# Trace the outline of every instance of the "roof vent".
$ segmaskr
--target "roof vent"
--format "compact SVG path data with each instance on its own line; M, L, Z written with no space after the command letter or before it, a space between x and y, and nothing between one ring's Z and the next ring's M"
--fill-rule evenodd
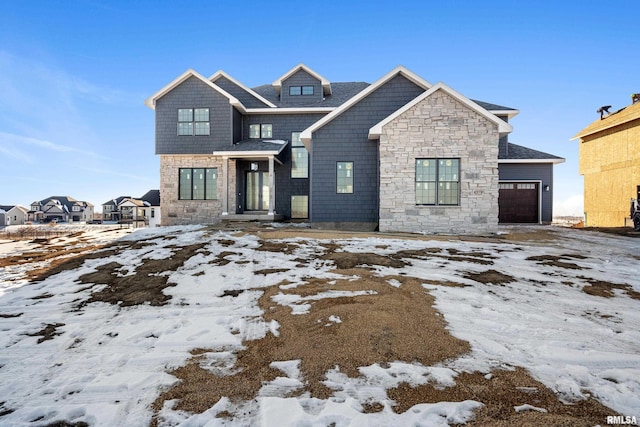
M635 93L631 95L632 100L632 104L636 104L636 103L640 102L640 93Z
M606 113L608 115L610 114L609 110L612 106L610 105L606 105L608 106L603 106L598 109L597 112L597 113L601 113L600 114L601 121L604 117L604 113Z

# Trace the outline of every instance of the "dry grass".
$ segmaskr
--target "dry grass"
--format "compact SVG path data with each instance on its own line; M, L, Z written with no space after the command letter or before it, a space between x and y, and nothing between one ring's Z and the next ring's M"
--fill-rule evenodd
M264 339L245 342L245 348L237 352L233 371L222 374L206 355L223 349L194 349L188 364L169 373L180 380L175 386L162 392L152 406L158 412L167 400L177 399L176 409L198 414L210 408L223 397L239 402L255 399L264 384L284 374L269 365L275 361L299 360L303 386L288 395L305 393L325 400L335 392L324 384L326 373L337 366L345 374L354 378L360 376L359 367L399 361L430 366L456 358L470 350L469 344L451 335L443 318L433 306L435 300L421 284L426 283L439 286L466 286L461 284L400 275L377 277L371 269L376 266L400 268L411 263L412 259L442 258L452 262L469 262L491 266L495 255L480 251L461 251L432 248L400 251L386 256L373 253L342 253L339 243L324 243L324 252L315 257L335 265L335 272L357 280L334 280L308 278L306 283L295 288L275 286L266 289L258 302L266 322L276 320L280 326L278 337L268 333ZM569 405L562 404L553 392L535 380L522 368L511 370L494 370L491 377L478 373L460 373L454 387L440 388L431 384L415 387L403 383L386 392L400 414L416 404L473 399L485 404L469 425L496 426L536 426L540 425L571 426L603 424L612 411L592 399ZM81 283L107 285L103 290L94 292L82 306L96 300L124 306L141 304L162 305L170 298L163 291L170 283L159 273L178 269L193 255L204 252L202 243L183 247L174 247L172 256L163 260L143 259L135 275L119 276L120 263L111 262L80 278ZM127 249L144 247L148 242L118 243L101 249L96 245L71 253L57 246L29 255L30 259L19 257L0 260L7 265L11 263L50 261L50 265L31 274L32 280L40 280L66 270L78 268L87 259L109 257ZM325 240L367 236L433 240L441 237L389 235L308 230L245 230L261 237L260 251L294 253L304 242L282 242L275 240L294 237L317 238ZM293 315L290 308L273 302L273 297L280 293L307 297L330 291L374 291L366 295L310 300L311 308L306 315ZM500 236L468 237L459 239L497 243L552 240L559 238L553 231L542 229ZM584 278L590 284L583 291L595 295L612 298L617 290L637 299L640 295L627 285L602 282ZM465 277L481 283L505 284L514 281L512 277L493 269L478 273L465 273ZM530 257L529 261L570 269L582 268L571 261L582 258L577 255L568 254L557 257ZM50 324L33 334L42 340L55 338L59 324ZM211 264L222 265L234 262L231 258L239 253L227 250L218 254ZM544 408L549 412L515 412L514 407L526 403ZM377 412L383 409L382 402L365 402L364 412ZM223 410L218 416L232 421L236 414ZM244 291L225 291L222 297L234 298ZM225 247L234 246L235 240L219 239L218 243ZM272 274L284 269L262 269L254 274ZM340 317L341 323L328 321L330 316ZM390 286L391 278L400 283L400 287ZM74 257L59 258L61 252ZM2 317L13 317L21 314L3 314Z

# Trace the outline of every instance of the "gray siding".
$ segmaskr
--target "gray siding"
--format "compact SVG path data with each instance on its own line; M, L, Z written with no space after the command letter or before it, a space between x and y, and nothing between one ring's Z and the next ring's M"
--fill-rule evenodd
M243 116L243 139L248 138L248 132L249 124L269 123L273 125L273 139L280 139L290 142L278 158L283 164L275 163L276 193L276 202L275 211L289 219L291 215L291 195L309 195L309 178L291 178L291 132L300 132L322 118L325 114L290 114L284 115L276 114L270 115L262 114L260 115ZM238 193L242 193L239 197L240 202L244 200L245 185L244 181L247 168L238 161ZM259 163L260 170L268 171L268 163ZM238 211L242 211L243 207L237 208Z
M313 149L311 171L311 185L310 218L312 222L353 222L374 223L378 222L379 175L379 155L377 142L368 140L369 129L423 92L422 88L402 76L398 75L313 134ZM336 163L340 161L354 161L354 194L336 194Z
M221 77L213 83L218 86L225 91L236 98L247 108L264 108L269 106L245 90L229 80L225 77Z
M499 163L498 169L500 181L537 180L541 180L542 199L541 214L541 222L546 223L552 222L553 217L553 164L549 163L513 164ZM550 186L550 191L543 191L546 185Z
M233 107L233 141L234 143L239 141L242 140L242 131L243 117L241 113Z
M223 149L232 144L232 108L227 98L195 77L191 77L156 101L156 154L204 154ZM206 108L210 108L210 136L177 136L178 108Z
M323 90L320 81L305 71L303 70L299 70L281 83L282 85L280 97L281 102L292 105L312 104L317 102L321 102L323 98ZM292 86L314 86L314 95L289 96L289 87ZM285 108L287 105L283 105Z

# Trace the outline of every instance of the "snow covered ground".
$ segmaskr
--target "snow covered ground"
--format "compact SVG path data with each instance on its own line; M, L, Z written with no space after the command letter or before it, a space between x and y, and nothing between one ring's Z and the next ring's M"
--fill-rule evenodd
M319 260L301 265L299 259L319 254L328 240L305 237L283 240L295 245L295 250L282 252L256 251L261 242L258 233L239 233L196 226L98 232L94 225L84 236L121 245L118 251L104 250L104 257L89 259L81 266L32 283L26 277L30 264L3 267L0 271L0 424L10 426L45 425L60 420L103 426L147 426L153 415L151 406L161 392L177 382L168 372L187 363L194 349L219 349L209 355L222 372L233 372L235 354L247 341L280 334L278 321L265 321L258 302L263 290L285 281L292 288L310 278L337 279L333 263ZM398 362L360 367L361 377L351 378L338 370L327 371L325 384L337 392L326 401L308 396L286 397L277 390L294 390L303 384L298 359L272 363L283 375L263 385L255 400L239 404L223 398L206 412L193 414L173 409L175 402L165 402L158 419L159 425L204 426L226 425L299 426L422 425L441 426L466 422L483 403L474 400L420 404L401 414L395 413L385 391L403 382L413 385L433 383L452 387L459 372L488 372L497 367L523 367L568 403L591 395L618 413L640 419L640 300L632 298L640 289L640 240L636 239L554 227L551 240L464 241L460 239L407 239L382 236L331 239L345 252L390 255L403 250L439 249L448 252L479 253L493 263L489 266L463 259L453 262L445 257L414 258L402 267L376 266L374 271L381 276L404 275L422 279L455 336L470 343L472 351L455 360L435 366ZM175 255L180 247L200 244L201 248L178 268L161 274L173 285L163 291L172 298L164 305L123 305L87 301L106 285L84 283L80 278L116 261L120 277L134 276L145 260L163 260ZM346 291L295 298L282 294L273 301L290 306L295 314L303 317L315 300L353 295ZM473 275L485 273L489 268L514 279L501 284L478 282ZM0 258L12 255L12 250L29 251L32 244L0 242ZM385 404L380 412L366 413L361 405L373 396ZM608 284L604 292L609 298L584 290ZM451 282L466 286L440 286L435 282ZM328 323L341 323L339 316L330 316ZM218 416L223 412L237 414L233 419ZM395 279L388 282L394 288L403 286ZM532 409L524 403L513 411ZM257 270L271 270L270 274L256 274ZM506 233L523 231L505 228Z

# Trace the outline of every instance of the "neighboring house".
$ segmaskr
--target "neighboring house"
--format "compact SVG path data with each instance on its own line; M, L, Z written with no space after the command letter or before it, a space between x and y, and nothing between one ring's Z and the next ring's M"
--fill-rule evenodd
M118 207L123 200L131 198L131 196L122 196L112 199L102 204L102 212L103 216L102 221L119 221L121 218L120 213Z
M302 63L269 84L250 89L221 70L208 79L190 69L145 101L155 111L156 153L160 158L162 221L164 225L221 221L225 219L292 219L310 221L314 226L340 227L435 233L477 233L496 232L498 221L542 223L552 221L552 166L564 159L507 142L512 128L507 121L518 113L517 109L471 100L442 83L434 85L400 65L372 84L361 82L331 82Z
M138 198L127 196L121 196L102 204L104 221L116 221L133 222L139 225L147 225L152 227L159 226L161 221L160 190L150 190L142 196Z
M585 225L597 227L618 227L629 225L630 198L640 198L640 102L637 101L631 105L608 115L604 115L576 134L571 140L579 139L579 172L584 178L584 197Z
M147 219L149 227L156 227L161 225L161 211L160 190L150 190L139 198L145 203L148 214Z
M4 205L0 207L0 226L9 225L19 225L27 223L28 213L28 209L22 206L18 205Z
M89 221L93 219L94 212L94 208L93 204L84 201L80 201L68 196L53 196L40 201L36 201L31 204L31 209L28 213L28 220L36 222L42 221L47 222L54 220L66 222L70 222Z

